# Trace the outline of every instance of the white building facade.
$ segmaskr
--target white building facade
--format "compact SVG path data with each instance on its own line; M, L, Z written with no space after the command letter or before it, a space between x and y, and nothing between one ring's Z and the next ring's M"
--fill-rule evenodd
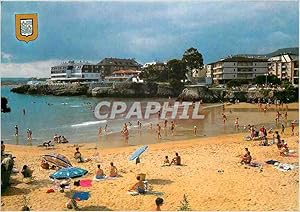
M56 66L51 67L51 81L56 82L98 82L102 80L102 71L100 66L91 64L92 63L85 62L79 61L81 62L69 61Z
M238 57L232 57L230 58L223 59L214 63L208 64L206 76L208 77L212 77L214 83L223 84L231 80L251 80L258 76L265 75L268 73L268 60L260 58Z
M290 81L293 85L298 85L299 81L299 56L297 55L288 54L284 54L282 55L276 56L269 58L269 73L270 73L278 78L282 80L286 80Z

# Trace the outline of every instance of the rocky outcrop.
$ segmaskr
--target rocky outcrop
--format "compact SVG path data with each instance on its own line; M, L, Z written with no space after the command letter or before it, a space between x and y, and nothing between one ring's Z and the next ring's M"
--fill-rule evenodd
M193 87L185 88L179 96L178 98L184 101L193 101L193 100L197 101L201 100L207 103L219 102L222 101L223 97L223 93L221 90L207 89L209 88L202 86L204 87Z
M88 86L84 85L74 84L67 84L65 85L24 85L14 88L11 89L12 92L24 94L41 95L46 95L65 96L72 96L85 95L87 94Z

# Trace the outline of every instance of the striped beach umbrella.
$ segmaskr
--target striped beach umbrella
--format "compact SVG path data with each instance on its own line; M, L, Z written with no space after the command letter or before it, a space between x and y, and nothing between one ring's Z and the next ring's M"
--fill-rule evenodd
M58 167L61 168L63 168L72 167L71 163L68 158L63 155L56 153L49 153L51 154L46 154L42 156L42 160L43 159L49 163L53 164Z

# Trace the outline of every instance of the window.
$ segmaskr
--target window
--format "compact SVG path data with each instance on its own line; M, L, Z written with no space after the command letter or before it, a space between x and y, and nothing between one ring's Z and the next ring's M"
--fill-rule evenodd
M256 69L253 70L256 71Z
M234 77L235 79L235 75L233 75Z
M235 67L235 62L234 65Z

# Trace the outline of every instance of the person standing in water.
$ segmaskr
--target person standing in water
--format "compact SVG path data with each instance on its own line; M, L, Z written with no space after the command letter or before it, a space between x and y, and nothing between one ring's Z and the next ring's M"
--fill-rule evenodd
M28 140L32 140L32 131L31 130L27 128L27 138Z
M98 135L101 136L102 134L102 128L100 126L98 129Z
M226 113L222 113L222 116L224 125L225 125L227 118L225 114Z
M15 125L15 136L18 136L19 132L19 130L18 125Z
M194 126L194 134L196 137L197 133L197 126Z
M23 110L23 115L27 114L26 113L24 107Z
M239 118L237 117L235 121L235 129L238 129L239 127Z
M171 129L172 137L174 134L175 126L175 122L173 121L171 121Z
M162 138L161 133L161 127L158 123L157 126L157 138L160 139Z

